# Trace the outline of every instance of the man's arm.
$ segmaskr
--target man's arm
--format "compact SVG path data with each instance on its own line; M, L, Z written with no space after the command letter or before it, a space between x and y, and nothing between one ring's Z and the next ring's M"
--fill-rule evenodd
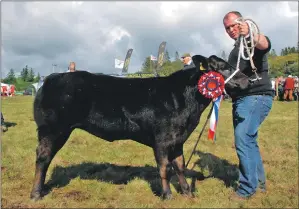
M256 34L254 37L254 41L255 45L257 42L256 48L261 49L259 50L264 50L268 49L269 45L269 43L267 39L264 35L260 34Z
M255 34L253 39L255 45L257 42L256 48L260 50L266 50L270 48L271 46L269 42L265 36L261 34ZM246 37L249 36L249 27L247 23L245 22L243 22L239 24L240 35L242 35ZM247 39L249 38L246 39L249 41L251 41Z

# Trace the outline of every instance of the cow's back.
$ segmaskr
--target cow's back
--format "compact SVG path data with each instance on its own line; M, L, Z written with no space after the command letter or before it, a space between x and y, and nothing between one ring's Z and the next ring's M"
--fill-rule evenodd
M195 74L195 70L186 70L167 77L151 78L121 78L103 75L97 75L82 71L70 73L55 74L48 76L38 93L35 100L35 117L38 127L45 124L58 129L73 128L81 128L99 137L109 140L114 140L122 138L131 138L140 141L135 138L142 138L155 133L152 131L157 129L157 122L160 127L162 118L168 121L170 117L174 117L175 111L179 114L183 111L191 115L191 109L196 110L198 105L194 97L190 98L186 98L186 89L192 89L196 88L196 82L190 80Z

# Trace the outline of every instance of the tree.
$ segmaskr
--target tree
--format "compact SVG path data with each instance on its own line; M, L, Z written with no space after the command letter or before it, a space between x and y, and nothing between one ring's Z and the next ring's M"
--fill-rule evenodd
M298 62L294 62L294 63L288 66L288 72L293 75L299 76L298 67Z
M269 55L273 57L277 56L275 49L272 49Z
M21 73L21 77L23 81L27 81L29 72L28 66L26 64L25 68L23 68Z
M175 55L175 59L176 61L180 60L180 57L178 52L176 50Z
M296 53L296 49L297 48L293 47L290 49L290 53Z
M16 83L16 79L15 74L13 69L10 69L10 70L6 77L3 81L5 83L11 84L15 84Z
M153 63L150 59L150 55L149 57L146 57L146 58L143 64L142 63L142 67L141 71L144 73L151 73L153 72L152 68L153 70Z
M164 62L170 62L170 59L168 51L166 50L164 57Z
M37 76L36 76L34 81L37 82L39 82L40 78L41 78L39 73L38 72Z
M27 80L25 81L29 82L33 82L34 81L34 77L35 77L33 69L31 68L28 74Z
M224 49L221 53L221 58L226 61L227 61L227 57L225 52Z

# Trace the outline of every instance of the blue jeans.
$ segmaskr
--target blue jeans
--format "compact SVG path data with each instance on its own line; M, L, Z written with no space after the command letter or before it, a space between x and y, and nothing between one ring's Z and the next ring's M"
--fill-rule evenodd
M254 194L258 186L262 189L266 189L265 186L265 174L262 159L260 154L259 147L257 141L258 133L258 129L261 124L269 113L272 107L273 97L265 95L254 95L237 99L233 104L233 120L235 141L235 145L237 153L239 160L239 186L237 190L237 194L243 197L248 197Z

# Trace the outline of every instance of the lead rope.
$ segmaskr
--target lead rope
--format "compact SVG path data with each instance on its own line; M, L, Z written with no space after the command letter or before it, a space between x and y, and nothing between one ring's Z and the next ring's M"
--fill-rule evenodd
M204 125L198 138L196 143L190 156L188 161L187 162L186 166L184 167L187 168L190 161L195 152L196 148L201 137L205 128L210 117L212 113L213 108L213 104L212 102L212 106L209 113L208 114L207 118Z

